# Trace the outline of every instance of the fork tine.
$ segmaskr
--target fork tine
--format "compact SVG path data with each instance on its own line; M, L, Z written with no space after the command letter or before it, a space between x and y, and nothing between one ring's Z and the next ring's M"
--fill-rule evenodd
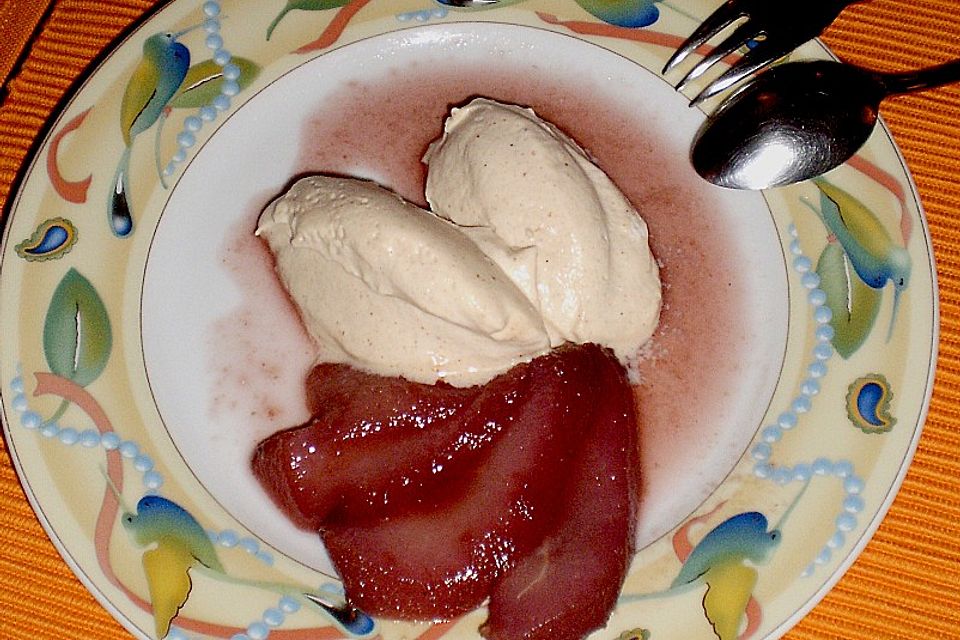
M793 48L793 44L787 40L778 44L772 38L760 42L741 59L704 88L700 93L691 100L690 106L694 106L734 85L741 80L788 54Z
M736 20L746 15L742 9L735 8L736 0L727 0L721 6L705 19L674 53L664 66L662 73L666 73L678 65L696 49Z
M755 35L755 28L748 21L740 25L709 54L705 57L677 84L676 89L681 90L690 82L702 76L708 69L744 44Z

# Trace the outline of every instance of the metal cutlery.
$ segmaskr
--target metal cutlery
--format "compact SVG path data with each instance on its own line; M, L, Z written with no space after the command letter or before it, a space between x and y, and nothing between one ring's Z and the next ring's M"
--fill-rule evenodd
M862 0L727 0L707 18L675 52L663 69L664 74L679 66L692 52L735 22L741 21L728 36L686 74L677 85L678 91L702 76L712 67L742 46L749 45L749 50L743 57L706 86L691 102L693 106L721 92L748 76L776 61L806 42L822 33L846 6Z
M880 102L888 96L924 90L960 81L960 58L940 65L903 73L882 73L845 63L824 60L784 63L754 77L723 102L701 127L692 146L691 161L697 173L714 184L736 189L759 189L790 184L818 176L842 164L857 152L870 136L877 120Z

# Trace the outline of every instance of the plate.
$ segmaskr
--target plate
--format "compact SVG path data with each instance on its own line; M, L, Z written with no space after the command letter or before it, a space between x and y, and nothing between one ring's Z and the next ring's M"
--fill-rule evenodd
M247 458L254 441L305 418L301 384L313 354L252 230L260 209L298 175L322 170L374 179L413 200L422 200L422 152L450 108L478 94L530 106L576 138L635 203L648 222L666 286L663 321L641 365L637 393L642 419L644 493L636 556L610 621L595 638L776 638L822 598L863 547L892 501L916 447L931 391L939 325L930 240L912 181L887 130L881 126L858 156L820 180L761 193L730 192L700 182L686 162L688 144L703 118L658 72L672 51L710 9L709 3L597 3L590 0L511 0L465 8L428 0L234 3L175 0L149 17L84 78L49 125L9 201L0 268L0 381L4 435L25 491L49 535L72 569L109 610L138 638L308 638L376 634L386 638L474 638L484 611L435 626L362 618L349 627L301 594L339 599L337 577L317 538L291 527L250 477ZM820 43L809 43L796 57L829 57Z

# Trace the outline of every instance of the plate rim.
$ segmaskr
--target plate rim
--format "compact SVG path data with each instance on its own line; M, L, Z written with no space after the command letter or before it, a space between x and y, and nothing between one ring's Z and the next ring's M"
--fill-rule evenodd
M791 616L784 620L765 637L769 640L782 636L815 608L847 573L864 552L898 496L915 456L926 425L939 366L941 325L939 286L935 253L926 212L915 179L885 119L880 115L879 125L899 163L902 176L909 186L909 196L916 205L931 281L932 292L931 327L931 349L921 406L908 447L904 451L895 479L886 490L884 499L855 543L849 546L841 561L817 591ZM0 239L0 252L5 253L11 239L12 218L22 199L24 183L40 160L41 153L72 104L91 80L128 40L170 7L189 0L162 0L146 10L101 48L70 83L52 107L40 126L10 182L10 188L2 209L2 235ZM47 537L71 571L102 607L125 629L139 638L151 638L137 626L132 619L123 613L83 570L53 528L27 478L12 438L7 389L0 389L0 435L3 439L18 483ZM830 47L817 38L816 42L827 55L839 59ZM21 67L15 67L5 85L16 79ZM749 441L743 456L749 455ZM35 34L28 43L27 48L35 41ZM580 35L566 34L582 40Z

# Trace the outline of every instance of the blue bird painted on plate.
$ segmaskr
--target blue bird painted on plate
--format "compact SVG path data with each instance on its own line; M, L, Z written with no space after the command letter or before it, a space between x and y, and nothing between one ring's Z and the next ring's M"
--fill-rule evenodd
M889 281L894 286L894 304L888 333L892 333L901 294L908 286L911 270L911 259L906 248L894 240L887 229L874 212L853 196L823 179L815 179L814 183L821 192L819 215L837 242L841 245L858 277L868 286L874 289L883 289Z
M153 126L161 116L165 107L181 86L190 64L190 50L177 39L198 26L194 26L176 33L157 33L147 38L143 46L143 56L127 83L121 103L120 125L125 147L120 159L112 184L108 207L108 218L111 230L117 237L126 237L133 232L133 218L129 195L129 166L132 147L135 138Z
M768 530L768 519L760 512L746 512L731 517L715 527L694 547L671 586L676 587L690 583L704 576L714 566L731 562L741 562L746 559L759 563L766 559L770 550L779 543L781 536L779 529Z
M318 610L342 632L351 637L369 637L377 632L377 625L370 616L348 605L336 603L333 598L289 584L234 577L226 572L206 531L188 511L173 501L157 495L146 495L139 500L135 510L126 506L113 483L107 478L108 485L123 506L122 523L139 546L146 548L142 560L154 616L156 637L161 640L169 633L172 622L189 596L192 586L190 571L200 571L218 581L270 591L304 601Z
M581 7L596 17L609 24L627 28L640 28L652 25L659 19L660 12L654 0L575 0Z
M765 515L755 511L738 513L726 519L711 530L689 551L683 550L690 526L711 517L722 505L718 505L713 512L692 519L675 533L674 546L682 565L680 571L667 590L661 592L623 596L620 601L626 602L662 597L706 585L702 603L704 613L719 640L733 640L737 638L745 617L748 629L755 629L760 617L760 606L752 596L758 577L758 571L753 565L764 563L782 540L782 527L796 507L809 486L807 482L783 514L777 524L771 527ZM683 538L679 544L676 537Z
M715 527L694 548L684 563L680 572L671 585L671 590L703 582L708 586L703 599L704 612L719 640L732 640L737 637L745 611L757 581L758 573L756 569L746 564L747 560L757 564L765 561L772 550L780 543L782 537L779 528L769 529L767 518L759 512L746 512L731 517Z
M189 570L198 564L220 573L224 571L212 543L204 530L190 513L172 501L159 496L147 495L139 500L135 511L125 510L122 516L122 524L131 534L137 544L148 549L142 554L142 565L146 576L155 623L156 638L164 638L168 634L172 620L188 598L192 585Z
M660 15L659 9L655 3L662 0L576 0L577 4L592 15L608 24L626 28L640 28L650 26L658 20ZM459 9L474 10L480 10L500 8L521 2L524 0L436 0L441 4Z

